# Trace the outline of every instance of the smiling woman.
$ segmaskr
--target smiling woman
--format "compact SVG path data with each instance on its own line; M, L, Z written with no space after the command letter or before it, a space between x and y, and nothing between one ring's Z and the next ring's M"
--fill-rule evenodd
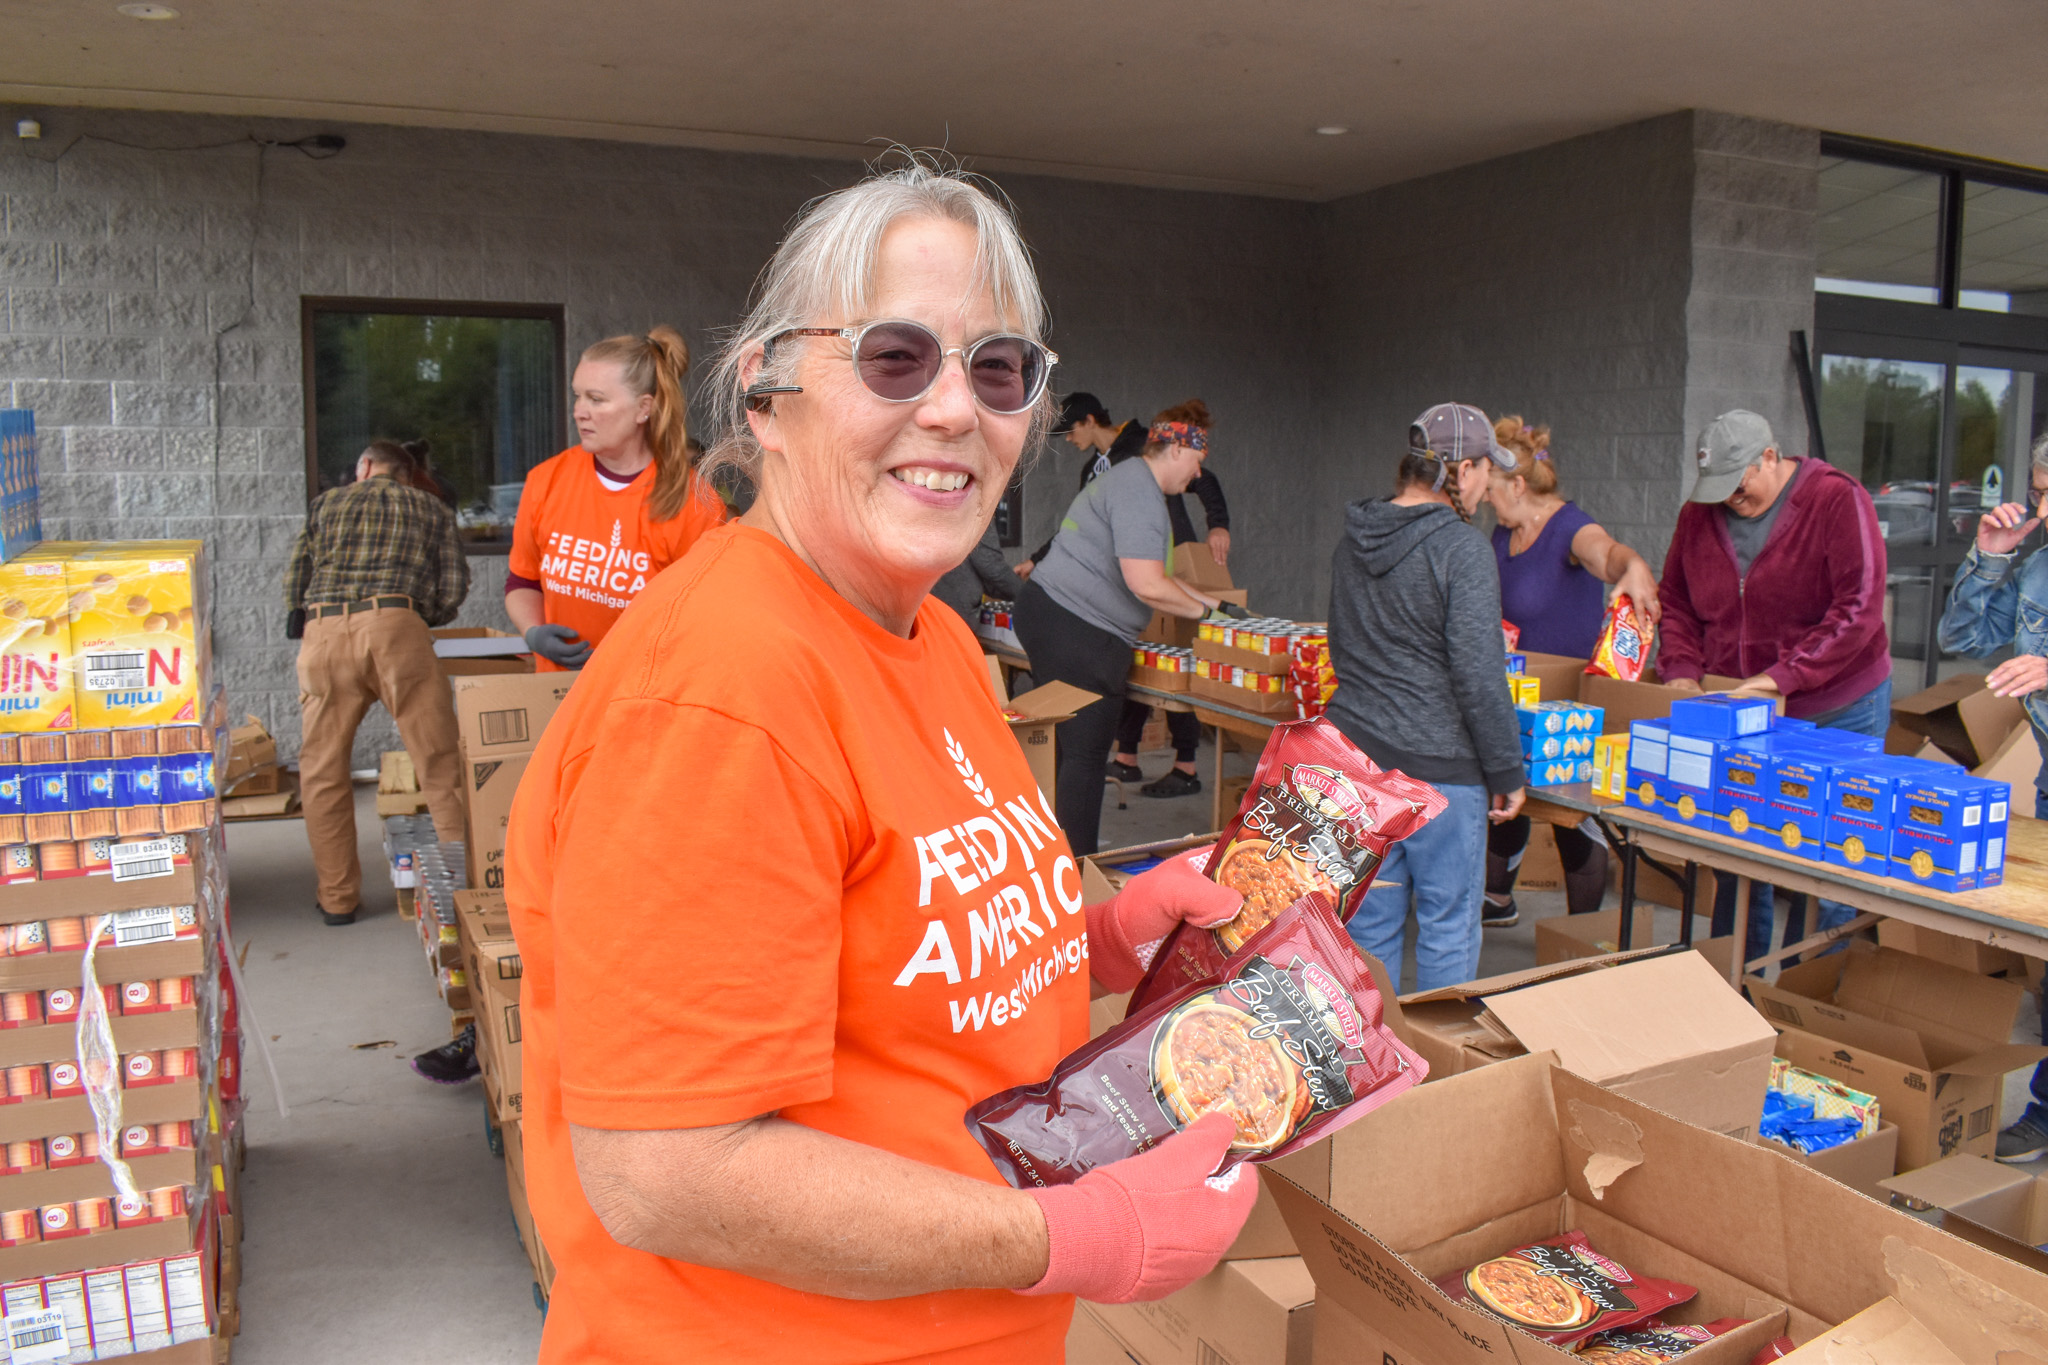
M1108 901L1084 905L1076 860L1001 716L972 635L929 589L974 547L1044 414L1043 308L1024 246L1005 208L972 181L917 163L813 203L784 242L708 387L724 424L710 459L749 472L759 493L742 521L711 532L625 614L579 680L532 758L508 828L506 892L523 957L528 1186L537 1224L559 1267L544 1336L543 1361L1059 1362L1073 1293L1109 1300L1160 1296L1206 1271L1230 1244L1257 1188L1204 1184L1234 1135L1229 1122L1201 1125L1060 1190L1010 1190L963 1125L970 1104L1044 1075L1085 1037L1089 981L1126 990L1143 971L1135 945L1236 914L1242 897L1170 862ZM655 852L621 811L655 812L677 835Z

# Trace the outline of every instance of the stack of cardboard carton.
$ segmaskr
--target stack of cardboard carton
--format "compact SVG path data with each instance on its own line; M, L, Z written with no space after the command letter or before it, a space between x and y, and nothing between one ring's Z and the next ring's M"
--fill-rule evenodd
M133 1358L208 1363L235 1325L234 1294L239 1277L240 1025L228 964L227 883L216 774L232 770L224 703L212 685L203 559L195 541L36 545L0 566L0 882L0 1327L0 1344L16 1360Z
M568 672L459 676L452 679L468 812L467 851L468 886L479 889L502 890L505 828L513 796L548 723L567 696L577 674Z

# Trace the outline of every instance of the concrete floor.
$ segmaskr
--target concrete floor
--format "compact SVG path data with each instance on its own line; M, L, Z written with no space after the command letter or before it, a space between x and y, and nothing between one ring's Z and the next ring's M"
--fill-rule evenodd
M242 1334L235 1344L235 1365L358 1365L362 1362L532 1362L542 1328L527 1263L512 1227L501 1162L488 1151L480 1086L443 1089L418 1079L405 1059L447 1040L449 1014L432 990L413 924L397 917L369 789L358 790L358 829L364 867L363 916L353 927L329 928L319 924L303 825L296 820L231 826L232 921L246 974L245 1028L268 1035L291 1114L278 1115L271 1081L252 1040L245 1057L249 1106ZM1110 848L1200 831L1208 821L1209 795L1154 801L1129 790L1123 810L1105 804L1101 843ZM1533 920L1565 912L1561 892L1523 892L1519 926L1485 932L1480 973L1490 975L1534 965ZM2027 1072L2008 1078L2005 1116L2016 1116L2025 1103ZM1170 760L1163 752L1142 757L1148 777L1160 775ZM1660 913L1659 939L1676 936L1676 911ZM2031 1000L2017 1036L2034 1037L2038 1018ZM1233 764L1249 772L1250 757L1233 757Z
M363 913L354 926L326 928L314 912L314 881L301 821L230 825L231 914L248 988L243 1027L268 1035L290 1114L280 1118L272 1084L252 1041L245 1053L248 1140L242 1330L234 1348L236 1365L357 1365L363 1362L463 1362L468 1365L534 1361L542 1322L531 1295L531 1274L511 1221L502 1164L487 1148L482 1087L441 1088L417 1078L405 1059L449 1039L449 1013L432 988L413 923L399 919L381 851L372 791L359 788L358 834L364 868Z

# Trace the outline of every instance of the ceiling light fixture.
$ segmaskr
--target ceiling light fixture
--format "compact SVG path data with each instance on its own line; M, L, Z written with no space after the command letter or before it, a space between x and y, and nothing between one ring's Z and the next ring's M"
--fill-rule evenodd
M149 21L165 21L178 18L180 12L171 6L157 3L129 3L117 6L117 12L127 17Z
M1346 126L1330 124L1317 127L1314 131L1319 135L1330 136L1344 135L1350 131Z

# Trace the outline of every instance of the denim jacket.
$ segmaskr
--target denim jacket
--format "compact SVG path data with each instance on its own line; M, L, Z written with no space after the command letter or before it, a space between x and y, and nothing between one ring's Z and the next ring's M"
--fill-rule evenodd
M2020 654L2048 655L2048 548L2038 550L2022 561L2013 556L1986 555L1973 544L1956 575L1950 600L1939 624L1939 643L1944 652L1983 657L2009 645ZM2023 700L2039 741L2048 734L2048 691L2040 691Z

